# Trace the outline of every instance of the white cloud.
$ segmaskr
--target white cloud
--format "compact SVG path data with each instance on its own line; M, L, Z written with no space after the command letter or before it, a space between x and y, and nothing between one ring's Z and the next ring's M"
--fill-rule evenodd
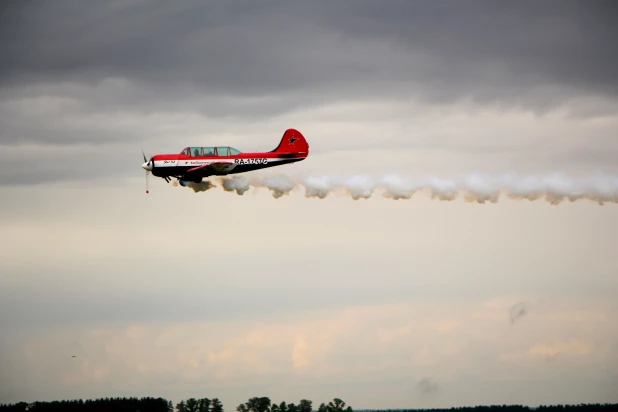
M612 303L585 302L606 318L598 328L588 329L568 318L550 321L542 315L532 315L516 327L510 324L505 309L501 319L490 319L477 316L478 310L492 312L493 303L471 300L456 302L442 300L431 305L412 301L396 304L355 306L322 314L309 312L303 321L277 316L262 321L204 322L117 325L98 330L83 327L52 333L38 333L22 342L24 349L12 359L10 372L30 396L49 396L45 389L35 389L40 382L54 381L57 391L79 390L94 396L103 396L104 389L142 392L146 389L166 397L193 396L199 387L211 387L210 396L220 396L230 407L246 400L235 392L239 386L256 389L265 382L284 383L282 388L272 387L267 392L279 398L286 396L283 388L292 385L312 393L320 385L347 382L351 385L392 380L422 381L429 377L440 389L433 394L446 396L452 405L464 401L446 389L468 376L479 384L476 391L488 380L510 377L523 385L536 385L526 375L540 373L547 380L576 378L597 374L609 376L598 368L600 363L615 364L618 360L607 345L615 344L618 337L611 327L618 319L618 308ZM550 315L561 311L566 304L577 314L576 303L562 300L559 305L548 305L544 311ZM347 403L361 407L363 396L359 393L346 397ZM79 341L79 349L71 350L70 341ZM555 358L556 365L547 364L546 357ZM39 371L34 375L26 374L32 367ZM564 332L572 338L561 341Z

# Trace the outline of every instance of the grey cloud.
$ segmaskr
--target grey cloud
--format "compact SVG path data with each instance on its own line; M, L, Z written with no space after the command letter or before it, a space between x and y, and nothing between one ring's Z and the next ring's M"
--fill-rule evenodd
M360 1L352 8L335 5L336 11L326 15L329 26L349 35L367 39L378 37L386 38L408 51L431 57L436 64L428 68L429 80L439 81L455 87L469 76L470 84L463 87L475 85L481 88L466 91L481 95L490 94L508 99L508 93L516 93L515 85L545 88L564 87L568 89L615 95L618 89L614 74L618 64L618 56L612 52L612 39L618 35L618 30L613 23L618 14L618 8L614 2L600 1L586 3L576 2L522 2L506 5L488 1L427 3L398 1L388 3L390 7L377 7L374 2ZM489 90L482 90L483 83L497 81Z
M239 3L229 6L208 6L201 2L186 3L182 6L165 2L137 2L132 6L120 7L110 2L80 7L66 2L61 5L18 7L15 3L5 14L5 18L13 23L4 28L5 36L15 41L3 43L4 82L13 82L81 80L88 83L106 77L120 76L139 81L174 83L174 88L183 84L200 85L203 91L228 94L241 90L242 94L264 91L269 88L291 86L298 80L299 72L277 64L302 54L299 49L293 56L285 53L295 49L294 42L299 40L296 27L285 34L280 31L291 25L284 15L270 14L273 10L268 7ZM65 20L59 16L71 16Z
M140 176L145 180L145 174L143 170L137 174L131 171L144 162L139 147L121 150L97 147L72 147L62 146L57 150L52 150L44 146L33 146L20 150L13 150L6 148L0 152L0 184L8 186L29 184L52 183L61 181L86 182L90 184L93 179L103 178L112 180L126 178L128 173L133 177ZM36 164L31 160L36 157Z
M618 68L618 59L612 49L618 30L614 24L618 10L613 2L519 2L515 5L497 5L493 2L441 3L394 1L377 5L373 2L335 3L263 3L259 5L243 2L222 5L207 5L201 2L174 3L143 1L120 7L115 1L81 7L73 2L47 4L15 2L5 8L2 38L9 39L1 44L2 85L70 81L95 82L106 77L124 77L160 91L160 97L184 98L197 95L240 96L319 91L323 99L421 95L430 100L447 101L464 97L515 104L550 107L564 99L579 95L600 94L615 97L618 90L614 75Z
M223 321L260 318L283 313L293 314L317 308L332 310L360 304L387 304L413 297L425 299L442 295L442 285L427 285L416 291L404 280L396 280L402 271L398 270L379 280L359 282L353 287L339 288L323 288L327 278L331 281L336 278L326 274L315 275L323 265L294 254L294 264L306 266L290 271L293 263L278 257L280 268L273 270L267 258L245 254L246 263L235 262L233 267L215 259L203 262L197 259L186 267L179 266L178 260L149 262L115 259L120 275L107 269L103 260L84 265L65 267L62 272L37 281L37 291L28 291L20 284L8 284L0 293L2 306L8 310L0 311L0 323L11 328L34 328L49 325L73 325L142 322ZM44 269L11 271L11 275L26 281L34 279ZM353 253L341 253L343 257L332 260L331 264L345 264L353 259ZM375 269L365 269L353 272L361 278L369 278L374 275ZM396 291L382 285L386 280L400 284ZM374 267L376 263L367 260L365 266ZM238 271L244 275L231 275L230 269ZM236 256L231 255L226 260L231 263ZM345 272L336 279L345 280ZM272 277L279 279L273 283Z
M234 133L248 134L248 125L278 122L282 115L295 110L344 100L367 101L419 98L429 102L449 103L467 98L501 107L523 107L543 111L572 99L594 95L593 104L568 103L573 110L586 116L615 113L618 63L613 47L618 31L614 23L618 8L613 2L524 2L498 6L492 2L443 3L393 1L386 3L359 1L348 3L228 2L221 4L193 1L171 3L157 0L108 1L85 5L67 0L52 3L15 1L3 2L0 19L0 136L1 184L14 184L125 175L139 166L140 150L169 145L156 151L178 152L187 145L186 136L204 130L211 134L234 126ZM492 146L478 148L429 135L421 142L402 135L393 143L376 140L383 148L418 148L486 153ZM587 149L583 162L593 163L610 151ZM37 150L45 151L35 168L25 167L24 159ZM48 154L48 146L63 148L63 163ZM173 116L193 116L194 123L185 126ZM107 169L93 167L113 157L115 166ZM530 160L530 154L512 150L508 152ZM507 146L496 149L507 153Z

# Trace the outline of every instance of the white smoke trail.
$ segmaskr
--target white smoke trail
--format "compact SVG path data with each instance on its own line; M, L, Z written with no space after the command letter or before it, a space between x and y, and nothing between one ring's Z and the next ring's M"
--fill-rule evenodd
M215 184L209 181L205 180L203 180L203 181L199 183L191 182L185 182L186 187L190 188L191 189L196 193L206 191L210 189L218 187ZM173 184L174 186L178 186L180 185L178 181L174 181Z
M391 174L383 177L382 180L382 184L385 189L384 196L390 198L397 200L402 199L410 199L415 192L422 189L422 185L412 181L404 179L397 175Z
M564 201L590 200L600 204L609 203L618 203L618 176L597 173L584 178L570 178L564 174L554 173L544 176L521 176L514 174L491 176L480 174L470 174L454 180L431 176L415 179L392 174L377 178L365 175L359 175L348 178L339 178L327 175L317 176L308 175L298 179L282 175L277 175L258 178L241 176L223 177L219 178L224 190L242 195L251 189L266 188L272 192L273 197L277 199L289 194L296 189L304 189L305 197L324 199L331 194L341 193L355 200L368 199L379 193L384 197L396 200L410 199L417 193L424 193L437 200L452 201L461 196L466 202L483 203L497 203L501 197L520 200L543 200L556 205ZM205 181L199 184L191 183L187 186L197 192L207 190L217 186Z
M263 178L259 184L271 190L274 198L279 198L284 195L288 194L296 187L297 183L290 178L286 176L282 175L272 176Z
M347 191L351 197L355 200L362 199L366 199L370 198L377 187L377 185L374 180L367 176L355 176L351 178L344 182L344 186Z
M234 176L233 178L225 179L222 184L225 191L236 191L238 195L242 195L250 189L249 183L244 176Z
M242 195L249 190L252 186L256 188L263 187L271 190L274 198L279 198L290 193L298 184L290 178L283 175L278 175L274 176L270 176L259 179L253 178L250 180L243 176L234 176L221 179L224 190L229 192L236 191L238 195Z
M336 185L332 178L328 176L321 176L317 177L311 176L307 176L300 182L305 188L305 194L307 198L316 197L320 199L324 199L333 189Z

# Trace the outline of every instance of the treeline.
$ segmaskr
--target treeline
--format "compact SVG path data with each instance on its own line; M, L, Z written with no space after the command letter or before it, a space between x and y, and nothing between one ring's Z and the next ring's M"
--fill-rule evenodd
M105 398L90 400L69 400L45 402L21 402L14 404L0 404L0 412L11 411L36 411L83 411L96 412L100 411L137 412L224 412L223 404L216 398L190 398L179 402L174 406L172 401L161 398L144 397L140 398ZM545 405L537 407L531 407L516 405L502 405L424 409L363 409L355 412L601 412L618 411L618 404L599 404L555 405ZM273 402L267 397L254 397L236 407L236 412L314 412L312 401L303 398L298 404L282 402L278 404ZM336 397L333 401L319 405L316 412L354 412L352 408Z
M313 408L312 401L303 398L297 405L293 403L287 404L284 402L279 403L281 404L272 403L268 397L253 397L243 404L240 404L236 409L237 412L312 412ZM353 409L349 406L346 408L345 402L338 398L336 398L327 404L321 403L318 408L318 412L353 412Z
M223 407L218 398L210 399L206 398L198 399L192 398L180 401L175 407L171 401L161 398L143 397L145 398L104 398L92 400L69 400L46 402L37 402L31 403L23 402L8 405L0 404L0 411L33 411L38 412L42 411L47 412L70 411L106 412L110 411L127 412L224 412Z
M181 412L225 412L222 405L218 398L213 398L212 400L207 398L198 399L190 398L185 401L184 400L180 402L176 405L176 411ZM170 409L169 412L173 412L173 409Z
M137 412L224 412L223 406L218 398L203 398L199 399L191 398L178 402L174 408L173 402L162 398L154 398L150 397L140 398L104 398L92 400L69 400L45 402L35 402L31 403L21 402L14 404L0 404L0 411L20 411L50 412L65 411L81 411L96 412L100 411ZM298 405L282 402L278 405L272 403L268 397L255 397L238 406L237 412L312 412L312 402L305 399L301 400ZM319 412L353 412L351 407L345 408L345 402L337 398L327 404L322 403L319 408Z
M101 411L136 412L136 411L149 412L174 412L174 408L172 402L162 398L156 398L148 397L138 398L134 397L128 398L105 398L90 400L68 400L44 402L32 402L34 403L21 402L14 404L0 404L0 411L12 411L37 411L53 412L60 411L83 411L96 412Z

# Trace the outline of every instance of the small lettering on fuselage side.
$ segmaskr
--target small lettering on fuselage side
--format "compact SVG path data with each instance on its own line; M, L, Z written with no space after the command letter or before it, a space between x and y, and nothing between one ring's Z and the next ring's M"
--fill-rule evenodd
M245 159L234 159L235 164L240 165L264 164L268 163L268 159L264 158L249 158Z
M213 163L217 163L217 161L215 160L202 160L192 161L182 160L178 162L178 166L191 166L204 165L208 165Z
M183 159L175 160L177 159L169 160L158 160L154 162L154 166L158 168L192 167L209 165L215 163L229 163L230 166L235 165L275 165L283 161L282 159L256 158L242 158L240 159L205 159L187 160Z

